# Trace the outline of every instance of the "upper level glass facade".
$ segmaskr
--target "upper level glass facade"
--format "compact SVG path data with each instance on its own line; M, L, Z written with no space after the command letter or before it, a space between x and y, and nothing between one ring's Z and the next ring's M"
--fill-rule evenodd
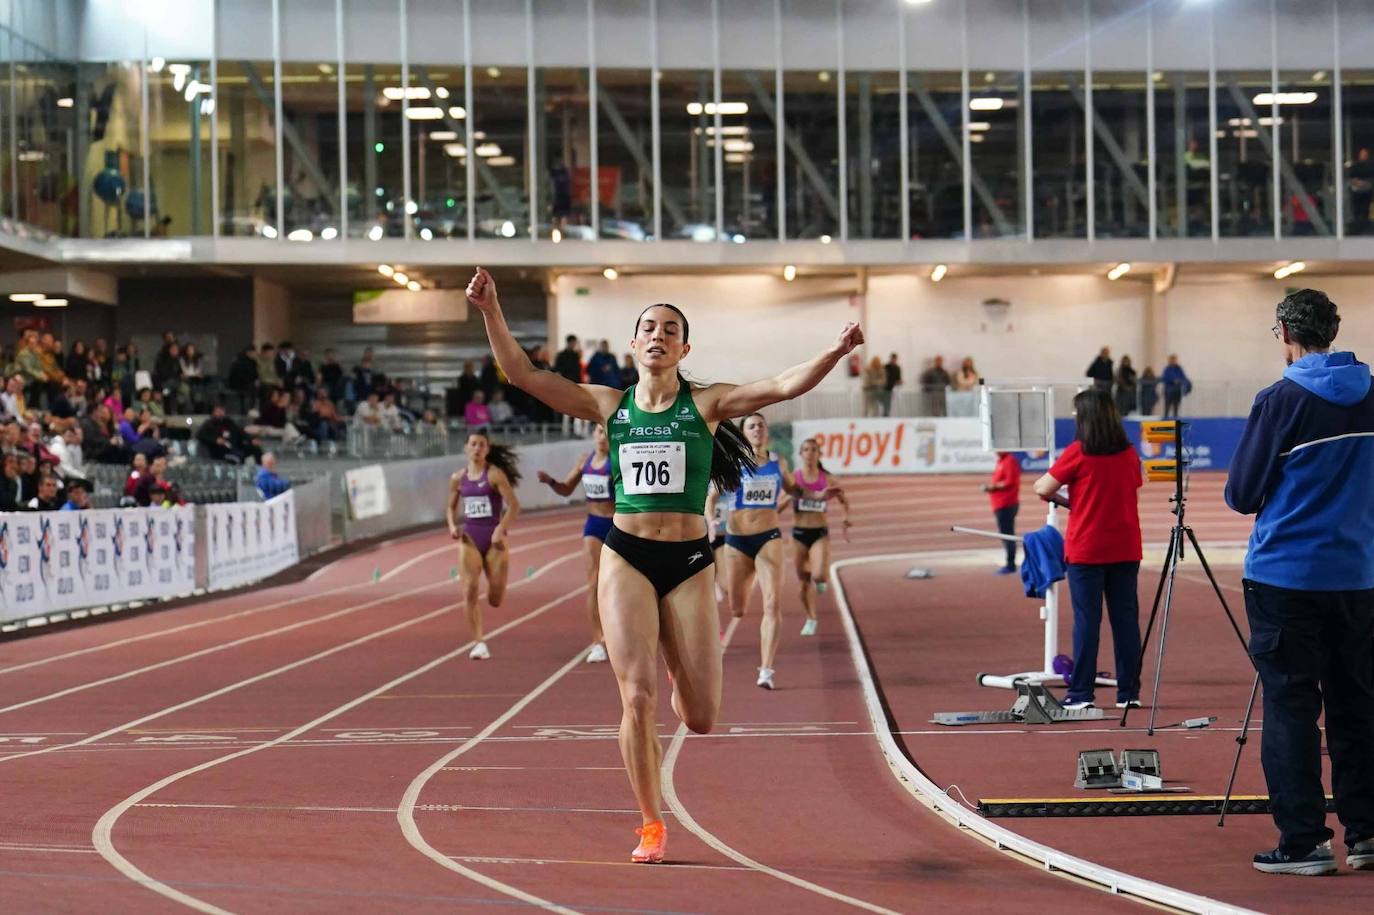
M560 0L0 0L0 215L10 227L70 238L243 237L267 242L458 239L736 243L760 240L1066 240L1344 237L1374 233L1374 3L1361 0Z

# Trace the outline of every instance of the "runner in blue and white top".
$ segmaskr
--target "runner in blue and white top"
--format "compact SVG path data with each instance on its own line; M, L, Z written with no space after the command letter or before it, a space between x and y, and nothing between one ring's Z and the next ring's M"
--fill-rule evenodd
M785 557L779 527L779 508L784 497L796 489L786 458L769 450L769 435L766 421L762 415L754 414L743 420L742 431L753 449L757 468L752 472L743 471L739 488L725 497L731 504L726 530L724 574L728 606L735 617L743 617L757 575L763 601L763 616L761 622L761 660L757 685L770 690L774 688L774 666L781 630L780 594ZM721 495L713 490L708 497L706 512L711 519Z
M580 483L585 497L588 511L582 532L584 545L588 556L588 575L587 608L595 640L586 657L587 663L599 663L607 660L598 604L597 585L602 547L611 528L615 507L614 491L611 482L611 466L607 434L603 425L594 425L593 430L594 450L579 461L562 482L542 470L538 475L539 480L561 496L567 497L573 494Z

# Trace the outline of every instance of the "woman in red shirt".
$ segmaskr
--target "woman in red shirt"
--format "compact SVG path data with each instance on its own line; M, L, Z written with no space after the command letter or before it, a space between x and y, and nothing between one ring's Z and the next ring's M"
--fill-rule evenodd
M1103 601L1104 595L1112 631L1117 673L1117 707L1138 706L1141 644L1137 582L1142 549L1136 490L1143 484L1139 458L1127 437L1119 414L1108 391L1096 389L1081 392L1075 397L1076 439L1034 487L1037 496L1070 509L1065 545L1067 575L1074 612L1073 667L1065 708L1085 708L1093 705ZM1062 485L1069 489L1067 502L1058 493Z
M1020 462L1016 454L1011 452L999 452L996 466L991 480L982 487L988 495L1000 534L1011 536L1015 534L1015 521L1019 508L1019 495L1021 476ZM1016 562L1016 542L1008 539L1004 544L1006 552L1006 564L997 572L1003 575L1015 573L1017 569Z

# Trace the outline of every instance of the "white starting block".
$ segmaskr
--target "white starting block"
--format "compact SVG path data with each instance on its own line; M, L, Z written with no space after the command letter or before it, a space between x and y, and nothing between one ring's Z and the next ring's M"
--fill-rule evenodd
M938 712L931 718L932 723L948 726L1007 723L1026 724L1051 724L1072 721L1100 720L1105 717L1103 710L1097 708L1065 709L1042 684L1020 681L1014 685L1018 695L1009 711L964 712Z

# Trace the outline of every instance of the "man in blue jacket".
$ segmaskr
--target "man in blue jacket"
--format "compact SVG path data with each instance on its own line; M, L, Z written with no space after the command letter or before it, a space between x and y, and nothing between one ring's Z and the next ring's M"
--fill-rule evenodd
M1177 355L1170 354L1167 364L1160 378L1164 392L1164 410L1163 415L1166 419L1171 416L1178 419L1182 398L1191 393L1192 385L1182 367L1179 363Z
M1374 394L1369 367L1349 352L1330 351L1340 323L1335 305L1320 291L1302 289L1279 303L1273 332L1283 345L1288 366L1281 381L1258 393L1231 467L1225 498L1234 511L1257 515L1245 563L1244 593L1250 629L1249 651L1263 683L1262 763L1280 836L1278 848L1254 857L1254 868L1269 873L1313 875L1333 873L1337 865L1328 843L1334 834L1326 825L1318 719L1324 707L1336 810L1345 830L1348 866L1374 870Z

